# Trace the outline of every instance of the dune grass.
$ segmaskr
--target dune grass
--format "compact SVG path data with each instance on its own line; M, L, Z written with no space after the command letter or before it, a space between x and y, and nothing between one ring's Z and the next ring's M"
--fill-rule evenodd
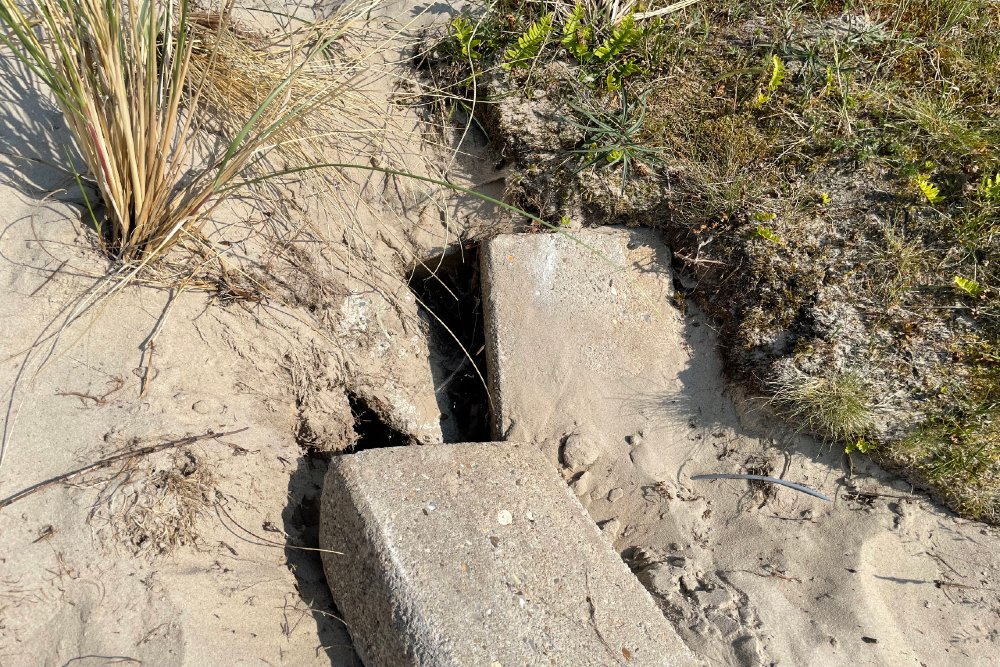
M309 24L268 43L252 44L232 20L233 1L225 0L206 9L185 0L0 0L0 40L49 88L64 117L101 199L85 203L108 251L123 262L146 264L199 227L244 173L264 168L268 154L292 138L305 117L346 85L346 77L330 73L327 53L351 19L349 11L321 24ZM213 112L224 140L211 144L200 132Z

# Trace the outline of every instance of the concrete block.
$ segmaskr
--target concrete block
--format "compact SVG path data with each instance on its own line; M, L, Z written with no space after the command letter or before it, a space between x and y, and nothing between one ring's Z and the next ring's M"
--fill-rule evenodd
M554 465L561 462L574 472L600 458L612 464L643 453L629 444L646 440L659 451L671 447L677 433L669 404L678 394L688 359L679 316L671 301L670 252L653 229L597 228L558 234L515 234L498 236L485 244L481 257L488 368L493 410L493 438L538 443ZM580 456L578 441L586 442L586 457ZM648 476L656 477L659 470L643 470Z
M328 582L360 655L368 667L564 665L574 667L605 665L654 666L698 664L659 610L537 447L506 442L375 449L335 458L326 479L321 510L321 547L341 553L322 554Z

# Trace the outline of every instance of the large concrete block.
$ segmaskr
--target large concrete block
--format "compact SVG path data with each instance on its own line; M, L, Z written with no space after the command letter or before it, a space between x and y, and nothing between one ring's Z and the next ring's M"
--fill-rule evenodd
M328 582L355 641L358 653L369 667L566 665L572 667L592 665L699 665L556 472L535 447L507 442L377 449L340 457L332 463L323 492L320 544L341 554L323 553Z
M681 388L688 359L678 315L671 302L670 252L653 230L599 228L560 234L501 235L489 241L482 252L482 269L487 352L495 438L538 443L555 465L562 445L563 462L577 473L601 456L605 462L645 461L650 447L662 450L672 447L679 434L670 409ZM576 465L584 453L587 465Z

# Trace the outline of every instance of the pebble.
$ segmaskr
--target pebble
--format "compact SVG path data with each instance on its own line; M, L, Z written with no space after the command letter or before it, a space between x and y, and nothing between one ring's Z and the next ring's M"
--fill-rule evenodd
M624 491L620 488L617 487L610 490L607 497L609 502L613 503L621 499L624 495Z
M513 521L513 517L512 513L508 510L500 510L497 514L497 520L499 524L504 526L511 525Z
M592 489L595 479L589 471L584 473L571 484L574 492L578 497L589 493Z
M584 437L579 434L574 433L567 437L562 450L562 456L563 464L568 468L574 471L589 467L596 461L600 454L600 451L596 444L589 438Z

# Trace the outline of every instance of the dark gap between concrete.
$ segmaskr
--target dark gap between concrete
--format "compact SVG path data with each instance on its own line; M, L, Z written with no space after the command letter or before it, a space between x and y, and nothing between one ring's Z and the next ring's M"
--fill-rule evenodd
M441 427L445 442L484 442L490 440L489 399L485 382L486 374L485 336L480 285L478 244L456 245L443 255L427 259L415 269L408 285L418 300L418 309L429 328L430 360L437 400L441 413Z
M363 398L352 392L346 392L354 419L354 429L358 439L347 453L385 447L395 447L413 444L412 438L406 434L389 426L379 416L377 412Z
M295 577L297 592L302 601L291 603L285 613L287 618L292 608L297 610L292 618L298 618L298 613L307 610L317 626L321 646L317 648L317 665L322 661L321 654L325 653L331 667L363 667L360 659L356 656L348 629L342 621L327 584L320 554L313 549L319 548L320 501L323 482L332 454L310 450L298 459L296 468L288 480L288 503L282 513L282 529L286 537L285 555L287 566ZM265 524L264 531L270 530Z

